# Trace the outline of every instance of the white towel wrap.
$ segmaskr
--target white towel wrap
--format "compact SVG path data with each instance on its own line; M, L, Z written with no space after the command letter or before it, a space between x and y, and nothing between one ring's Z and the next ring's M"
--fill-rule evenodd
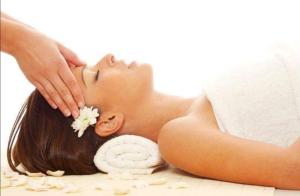
M284 147L289 146L300 137L300 44L289 45L283 44L276 44L265 53L259 53L259 55L247 62L234 62L235 66L231 67L227 72L223 72L221 76L216 77L205 84L204 90L212 105L219 126L221 130L230 134L240 137L269 143Z
M128 172L132 174L149 174L153 173L156 169L161 167L165 165L165 161L161 158L158 146L155 142L143 137L134 135L121 135L110 140L103 144L97 151L94 157L94 162L97 168L102 171L108 173L115 173Z

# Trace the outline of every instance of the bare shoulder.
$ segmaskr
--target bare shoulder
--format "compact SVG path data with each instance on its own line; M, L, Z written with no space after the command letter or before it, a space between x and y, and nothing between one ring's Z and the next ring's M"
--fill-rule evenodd
M195 101L190 108L190 112L186 115L172 120L166 123L161 129L158 138L158 144L161 153L163 157L171 162L175 165L176 162L182 160L176 158L178 153L182 151L181 156L188 156L188 154L182 152L185 150L190 151L181 147L188 147L191 151L191 148L202 149L207 144L205 143L210 141L211 134L215 135L215 137L221 137L224 133L219 129L209 101L204 95L200 95Z
M216 132L222 134L224 133L219 130L219 128L211 123L207 123L210 119L210 117L202 117L198 115L200 114L194 113L189 113L191 114L178 118L174 119L165 124L161 129L159 135L158 140L158 144L161 148L161 150L163 150L162 148L172 145L170 143L174 144L175 149L180 147L176 144L183 144L187 142L191 141L191 138L203 138L203 132Z
M196 98L194 102L190 108L188 115L178 118L172 120L167 123L165 127L172 127L172 129L176 127L183 128L188 128L185 126L197 126L197 128L201 128L204 130L216 130L220 131L218 126L214 112L212 106L210 102L205 94L201 94Z
M194 102L191 107L189 113L185 116L180 117L172 120L168 122L161 128L159 136L159 141L162 142L163 138L168 138L177 136L182 135L179 137L183 138L189 136L197 136L199 131L208 131L208 132L212 131L221 132L218 126L211 104L205 95L206 94L201 94Z

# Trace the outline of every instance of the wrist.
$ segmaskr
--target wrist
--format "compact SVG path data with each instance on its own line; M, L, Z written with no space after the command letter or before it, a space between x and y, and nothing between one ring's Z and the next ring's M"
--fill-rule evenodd
M285 162L284 172L285 171L281 177L282 178L278 178L277 181L278 188L292 189L296 189L299 190L300 188L300 161L299 152L297 152L293 150L290 148L285 148L284 151L281 161Z

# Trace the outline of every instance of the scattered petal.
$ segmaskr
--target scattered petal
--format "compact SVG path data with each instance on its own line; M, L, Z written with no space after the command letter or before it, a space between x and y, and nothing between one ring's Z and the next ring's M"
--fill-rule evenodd
M75 184L68 183L70 184L66 184L66 185L62 191L65 193L72 193L79 192L79 188L74 185Z
M6 188L11 186L11 182L7 180L1 180L1 188Z
M48 178L45 184L51 189L53 188L54 189L58 189L60 190L64 188L65 187L65 183L61 180L52 178Z
M135 182L134 181L133 188L139 189L143 189L149 186L149 185L146 181L142 180L139 180Z
M19 174L17 173L7 169L4 169L2 173L5 178L12 178L17 176Z
M42 177L46 175L42 173L41 172L33 173L26 171L25 172L26 174L31 177Z
M57 177L63 176L63 175L65 172L66 171L60 170L55 171L47 170L46 174L47 173L49 175Z
M114 187L113 191L115 195L124 195L129 193L131 191L127 188L119 187L115 188Z
M148 183L151 185L161 185L166 183L168 181L164 178L159 178L152 180Z
M21 176L17 177L15 180L14 178L12 182L11 180L11 186L15 186L13 187L18 186L23 186L27 184L27 177L23 176Z
M39 192L42 191L47 191L48 189L48 187L44 185L39 182L29 182L27 188L26 186L26 190Z
M39 183L42 185L46 185L47 178L48 177L44 176L40 178L38 182Z
M105 191L108 190L112 190L112 187L110 185L102 183L98 183L94 185L96 186L94 188L97 190L101 190Z

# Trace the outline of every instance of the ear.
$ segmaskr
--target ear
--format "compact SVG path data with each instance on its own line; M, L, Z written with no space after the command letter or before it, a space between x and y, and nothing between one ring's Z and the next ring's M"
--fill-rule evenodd
M118 112L103 112L100 116L96 124L95 130L96 134L103 137L108 136L118 131L121 127L124 121L124 116L122 113Z

